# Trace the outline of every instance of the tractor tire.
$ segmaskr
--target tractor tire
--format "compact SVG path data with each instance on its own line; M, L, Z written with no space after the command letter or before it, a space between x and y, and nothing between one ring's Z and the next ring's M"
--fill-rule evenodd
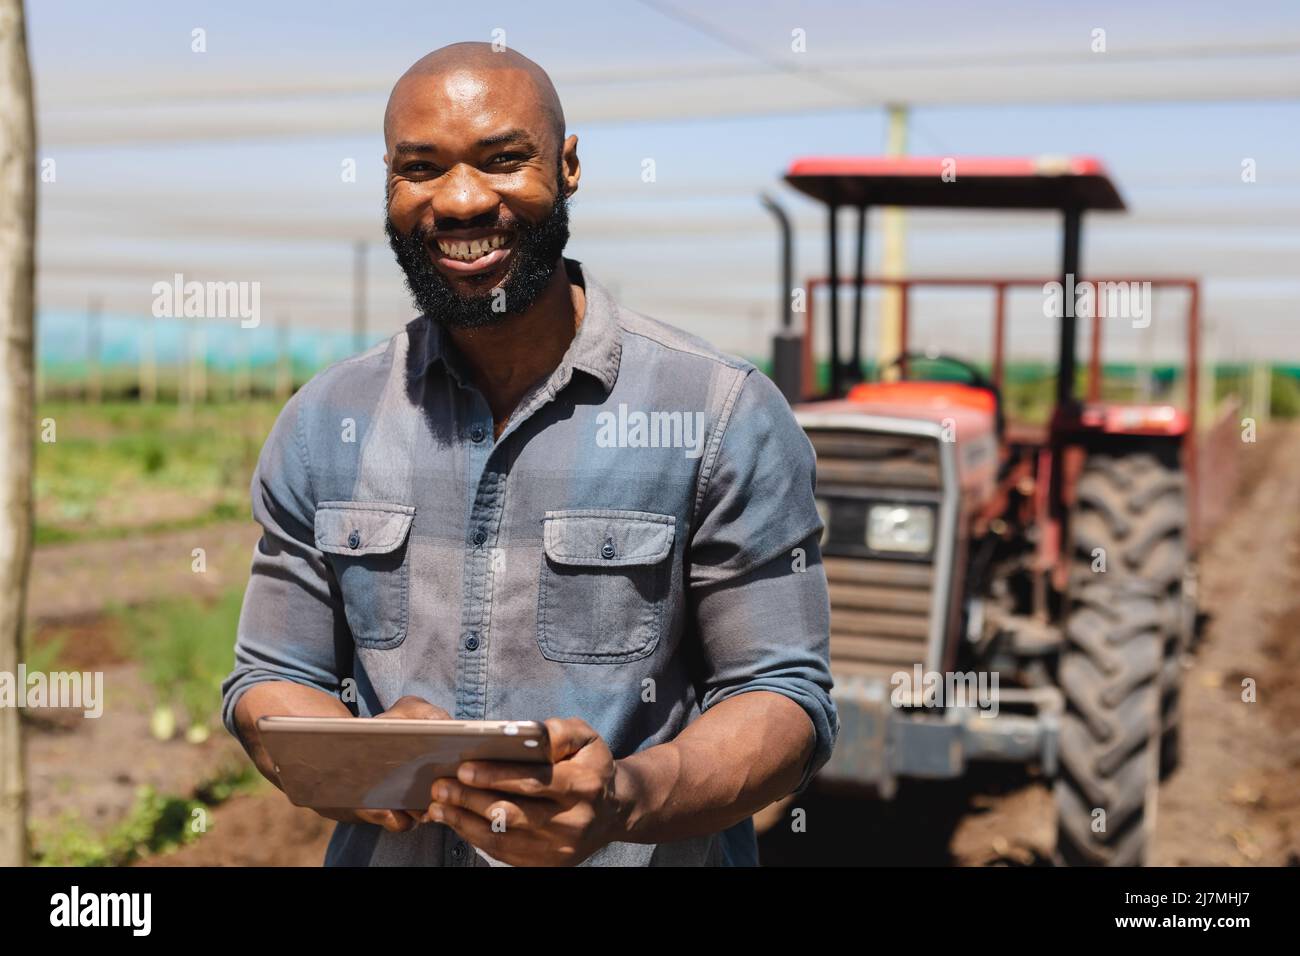
M1077 591L1067 626L1067 644L1058 667L1058 679L1065 701L1059 744L1059 771L1054 791L1058 814L1057 858L1066 865L1143 865L1154 824L1156 790L1158 786L1158 712L1162 651L1159 603L1152 594L1108 583L1091 583Z
M1181 474L1157 455L1144 452L1132 455L1091 455L1079 480L1071 523L1073 563L1063 649L1057 675L1065 702L1060 739L1060 771L1054 791L1058 810L1057 861L1070 865L1143 865L1153 830L1163 750L1177 744L1183 629L1175 622L1186 564L1184 486Z
M1092 569L1097 547L1106 554L1107 573L1147 581L1157 589L1162 605L1165 646L1160 686L1161 704L1160 774L1163 779L1175 770L1181 757L1180 695L1185 656L1189 651L1196 615L1188 603L1195 600L1195 576L1189 573L1187 540L1188 520L1185 477L1178 465L1172 446L1161 451L1121 455L1090 455L1077 489L1077 502L1072 521L1075 567L1072 583L1081 584L1098 576Z

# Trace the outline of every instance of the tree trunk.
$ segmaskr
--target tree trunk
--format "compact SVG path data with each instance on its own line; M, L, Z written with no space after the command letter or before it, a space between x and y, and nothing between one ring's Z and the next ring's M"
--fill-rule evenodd
M33 321L35 209L35 127L22 0L0 0L0 457L0 608L0 672L15 681L21 649L32 535L32 480L35 427L33 401ZM19 709L0 706L0 866L22 866L27 856L25 772Z

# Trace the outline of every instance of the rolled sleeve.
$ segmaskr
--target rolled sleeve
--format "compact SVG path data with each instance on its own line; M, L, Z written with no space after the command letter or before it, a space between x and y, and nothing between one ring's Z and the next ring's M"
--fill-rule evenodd
M829 659L830 610L826 578L818 544L822 524L814 503L815 459L812 447L780 393L766 376L754 370L743 382L708 477L691 546L691 593L704 657L703 710L740 693L763 690L782 694L799 704L810 717L817 737L798 787L801 791L829 757L840 725L830 693L832 683Z
M263 448L251 484L252 514L264 531L255 550L239 622L233 671L223 683L222 719L228 730L237 736L233 713L240 696L256 683L287 680L337 695L344 677L352 672L352 643L334 578L323 555L314 545L314 509L309 468L298 425L298 394L286 404Z

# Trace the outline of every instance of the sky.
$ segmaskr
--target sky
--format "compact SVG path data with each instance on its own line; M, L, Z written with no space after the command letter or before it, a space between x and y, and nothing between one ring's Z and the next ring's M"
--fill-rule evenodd
M729 351L762 358L777 324L777 233L756 197L766 191L788 207L796 221L798 277L825 271L825 215L781 180L799 155L878 155L885 147L885 104L909 106L908 152L938 156L1078 154L1099 156L1115 180L1129 211L1092 214L1085 224L1083 268L1092 274L1200 277L1209 348L1221 359L1300 359L1296 309L1300 297L1300 3L910 3L574 2L560 7L508 2L479 5L421 2L95 2L36 0L27 4L42 160L54 163L39 195L38 297L44 354L76 355L92 299L105 313L106 351L129 358L158 280L258 281L264 320L257 329L214 328L209 341L258 352L272 350L281 320L301 335L333 331L328 348L348 350L354 244L367 241L369 338L389 336L413 314L382 232L382 111L391 83L419 55L451 41L502 39L546 68L555 80L584 166L568 249L627 306L701 334ZM907 217L906 266L911 275L1052 275L1060 255L1056 219L1050 214L923 211ZM929 294L914 304L916 343L981 358L988 348L988 296ZM1158 296L1154 328L1142 334L1121 329L1107 344L1119 358L1178 349L1180 299ZM1045 355L1055 334L1033 294L1013 302L1013 350ZM875 269L881 242L869 244Z

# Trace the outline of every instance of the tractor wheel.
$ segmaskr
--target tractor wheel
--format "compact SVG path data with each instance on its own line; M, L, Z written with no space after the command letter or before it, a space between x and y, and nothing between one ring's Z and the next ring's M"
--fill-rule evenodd
M1174 608L1180 605L1185 558L1182 476L1151 453L1124 456L1091 455L1080 478L1072 523L1074 572L1071 578L1065 644L1057 671L1066 706L1061 725L1060 772L1055 790L1058 813L1058 859L1070 865L1142 865L1153 829L1162 747L1177 736L1177 691L1182 649L1181 628L1171 622Z
M1059 746L1060 770L1054 790L1058 813L1057 857L1067 865L1142 865L1154 823L1155 797L1158 784L1158 740L1156 734L1162 652L1159 603L1152 595L1106 583L1091 583L1077 592L1067 626L1067 643L1057 673L1065 701Z
M1126 455L1091 455L1077 488L1077 502L1072 521L1075 562L1074 582L1080 583L1100 577L1093 569L1098 547L1104 551L1108 575L1118 572L1125 578L1138 578L1153 585L1161 599L1165 642L1160 686L1161 704L1160 768L1162 779L1176 769L1180 758L1180 695L1184 657L1189 651L1195 620L1195 579L1188 564L1186 482L1172 445L1159 450Z

